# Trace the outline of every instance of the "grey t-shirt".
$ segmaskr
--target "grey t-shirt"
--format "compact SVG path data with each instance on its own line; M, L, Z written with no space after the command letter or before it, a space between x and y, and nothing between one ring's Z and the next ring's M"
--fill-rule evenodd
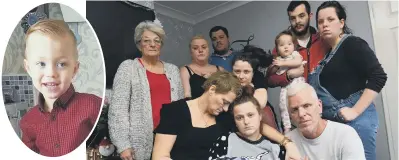
M238 135L235 133L231 133L227 136L223 136L219 137L217 141L215 142L210 150L211 155L208 159L229 160L279 160L282 155L280 146L276 143L273 143L264 137L256 141L251 141Z
M302 156L307 156L311 160L365 160L365 155L362 142L356 131L352 127L348 125L331 121L327 121L327 125L322 134L318 137L314 139L308 139L303 136L297 128L286 134L297 145L298 149Z

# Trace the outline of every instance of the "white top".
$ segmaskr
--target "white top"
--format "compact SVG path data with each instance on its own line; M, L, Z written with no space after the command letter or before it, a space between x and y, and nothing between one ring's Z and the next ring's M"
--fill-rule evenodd
M306 40L303 40L297 39L298 44L302 47L306 48L308 43L309 43L309 41L311 37L310 35Z
M294 50L291 54L285 57L283 57L279 56L275 59L285 61L289 60L293 60L295 57L299 57L303 58L302 57L299 53L300 52L295 51ZM275 72L277 73L275 74L280 75L284 73L289 69L291 68L285 67L280 67L278 71Z
M327 125L325 129L322 134L318 137L314 139L308 139L303 136L297 128L287 134L288 137L291 138L298 148L298 149L302 156L307 156L311 160L366 160L362 142L356 131L352 127L348 125L331 121L327 121Z

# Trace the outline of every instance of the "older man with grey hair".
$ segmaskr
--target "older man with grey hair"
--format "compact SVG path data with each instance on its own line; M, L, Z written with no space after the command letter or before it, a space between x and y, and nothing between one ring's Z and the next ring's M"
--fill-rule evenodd
M366 160L362 143L362 142L356 131L351 127L347 125L327 120L321 118L322 108L322 104L317 95L313 87L304 82L294 82L287 86L288 105L288 109L291 119L297 128L286 134L295 142L302 156L306 156L311 160Z

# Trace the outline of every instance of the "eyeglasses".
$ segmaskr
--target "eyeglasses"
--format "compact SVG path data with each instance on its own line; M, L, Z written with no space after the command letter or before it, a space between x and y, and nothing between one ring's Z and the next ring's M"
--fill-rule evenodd
M161 45L162 41L160 40L156 40L158 39L154 40L144 39L145 40L141 40L141 42L147 45L149 45L153 43L156 45Z

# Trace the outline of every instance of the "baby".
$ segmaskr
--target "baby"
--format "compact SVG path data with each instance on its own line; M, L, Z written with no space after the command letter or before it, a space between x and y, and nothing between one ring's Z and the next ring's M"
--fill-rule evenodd
M273 61L273 65L279 66L279 70L275 73L279 75L280 75L286 72L287 70L287 75L290 77L298 77L302 76L303 73L301 65L305 65L306 61L301 61L303 60L302 56L298 52L293 49L295 49L294 38L290 31L283 31L276 37L275 42L277 54L280 55Z
M303 74L303 70L301 66L307 62L303 61L303 57L298 53L300 52L295 51L294 37L290 31L287 30L280 33L276 36L275 42L275 46L278 56L273 62L273 65L280 67L276 72L276 74L280 75L286 72L288 77L301 77ZM283 126L284 126L284 134L291 130L291 125L290 118L288 114L287 105L287 100L286 91L285 87L282 87L280 95L280 108Z

